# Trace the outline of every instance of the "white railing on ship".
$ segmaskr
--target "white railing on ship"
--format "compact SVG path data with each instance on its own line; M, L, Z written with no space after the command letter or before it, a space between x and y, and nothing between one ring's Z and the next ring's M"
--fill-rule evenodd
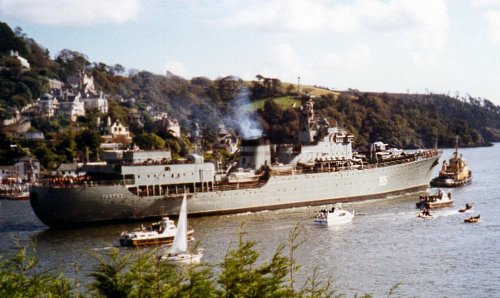
M86 180L88 179L83 180L68 178L51 178L47 179L43 179L38 182L36 186L41 186L59 188L64 188L87 187L106 186L119 185L129 185L134 183L132 179L109 180Z

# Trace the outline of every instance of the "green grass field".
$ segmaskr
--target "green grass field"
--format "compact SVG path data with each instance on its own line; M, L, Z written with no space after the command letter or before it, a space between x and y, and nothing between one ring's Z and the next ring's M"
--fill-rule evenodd
M283 97L269 98L261 99L250 103L241 107L241 109L250 111L254 111L258 110L263 109L264 105L266 101L271 100L277 104L280 108L284 110L293 107L298 107L301 105L301 101L293 96L281 96ZM301 90L306 92L316 97L320 97L322 95L329 94L333 94L336 98L339 94L338 92L332 91L310 86L304 85L301 86ZM281 88L285 91L290 83L282 83Z
M301 105L300 104L300 100L292 96L285 96L276 98L269 99L271 98L262 99L253 102L241 107L242 109L251 111L255 111L263 108L266 101L271 100L277 104L282 109L287 109L291 107L295 104L296 107Z

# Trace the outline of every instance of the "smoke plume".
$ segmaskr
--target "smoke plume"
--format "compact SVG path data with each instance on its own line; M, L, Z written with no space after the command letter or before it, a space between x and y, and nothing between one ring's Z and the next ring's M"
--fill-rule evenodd
M236 107L233 117L226 117L226 121L232 124L231 126L239 128L238 129L241 137L247 139L260 137L262 134L262 128L260 124L257 120L256 114L249 109L250 99L250 92L247 87L244 87L233 101L231 106Z

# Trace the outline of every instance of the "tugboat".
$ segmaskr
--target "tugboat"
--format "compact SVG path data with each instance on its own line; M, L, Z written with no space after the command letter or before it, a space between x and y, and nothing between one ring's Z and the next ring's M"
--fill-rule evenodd
M447 164L446 160L443 162L441 170L438 176L431 180L430 185L433 187L446 187L448 188L461 186L470 183L472 179L472 171L468 167L465 159L463 159L461 154L458 156L458 137L457 135L455 145L455 151L453 154L452 158L449 159L449 164Z

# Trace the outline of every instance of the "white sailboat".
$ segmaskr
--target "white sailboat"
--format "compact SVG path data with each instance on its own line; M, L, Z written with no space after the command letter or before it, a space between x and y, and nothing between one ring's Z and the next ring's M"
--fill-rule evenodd
M188 252L187 217L187 199L185 193L183 199L181 206L178 223L177 224L177 229L173 244L169 250L167 254L161 256L161 260L164 260L171 263L199 263L203 255L201 248L195 253Z

